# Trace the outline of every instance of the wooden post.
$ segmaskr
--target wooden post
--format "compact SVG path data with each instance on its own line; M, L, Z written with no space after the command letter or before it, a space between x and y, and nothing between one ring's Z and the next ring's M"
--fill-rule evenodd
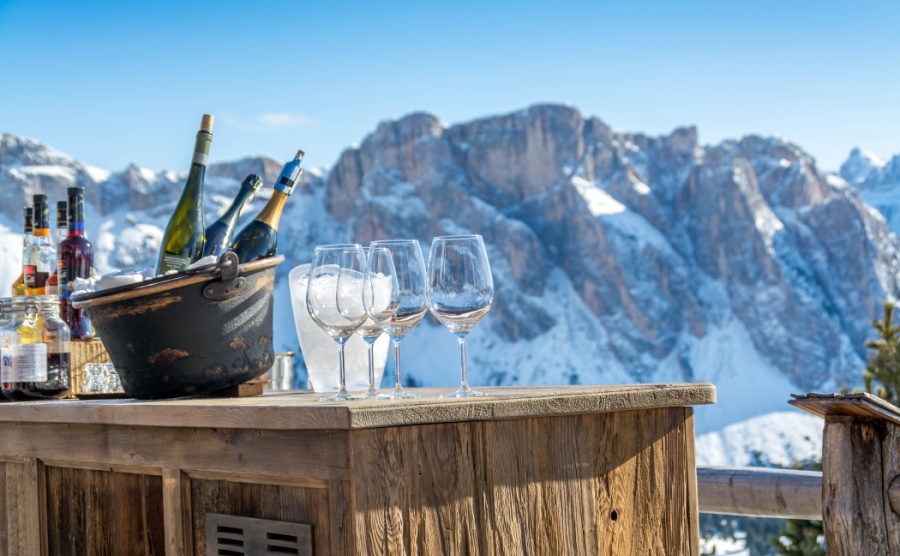
M900 516L892 508L892 501L900 502L899 482L900 472L900 409L874 396L861 394L831 395L808 394L789 403L826 419L823 445L823 479L822 498L826 547L829 554L845 555L900 556Z

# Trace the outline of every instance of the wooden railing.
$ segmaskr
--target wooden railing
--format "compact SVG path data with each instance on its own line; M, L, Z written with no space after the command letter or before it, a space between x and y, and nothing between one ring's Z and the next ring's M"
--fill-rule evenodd
M876 397L862 394L829 395L811 394L796 398L789 403L825 419L822 473L754 468L697 468L699 512L738 515L823 520L826 545L829 555L853 555L900 554L900 409Z
M818 520L822 520L822 472L780 470L746 467L701 467L697 469L699 508L702 513Z

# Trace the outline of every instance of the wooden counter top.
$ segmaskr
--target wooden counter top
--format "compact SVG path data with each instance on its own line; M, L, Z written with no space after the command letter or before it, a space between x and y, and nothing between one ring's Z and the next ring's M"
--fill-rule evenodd
M444 399L435 397L451 389L412 389L428 397L404 400L357 400L346 402L319 402L321 395L306 391L274 392L252 398L196 398L160 401L116 400L88 401L49 401L6 403L0 404L0 422L95 424L134 426L216 428L274 430L348 430L409 425L600 413L716 403L716 389L711 383L478 388L491 394L488 398Z

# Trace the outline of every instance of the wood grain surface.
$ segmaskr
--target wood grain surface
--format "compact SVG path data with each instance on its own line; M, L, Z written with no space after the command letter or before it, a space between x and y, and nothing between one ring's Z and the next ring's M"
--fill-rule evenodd
M29 556L41 553L40 529L34 525L40 524L38 491L33 481L35 477L27 471L25 463L1 463L0 468L0 496L2 500L0 507L0 554L12 556Z
M126 466L151 468L148 472L159 475L162 469L177 466L184 469L224 474L271 475L275 472L285 476L316 480L339 480L348 478L349 458L345 432L311 431L260 431L225 429L126 427L103 425L61 425L41 423L7 423L0 430L0 458L23 456L48 460L68 461L72 465L96 468L102 466Z
M520 387L481 388L492 395L484 398L450 399L438 398L448 389L415 389L425 397L411 400L356 400L345 402L320 402L321 393L273 392L250 398L197 398L157 401L120 400L25 402L0 405L0 422L74 423L165 427L197 427L272 430L345 430L421 424L595 413L696 405L715 403L715 387L707 382L690 384Z
M53 555L148 556L165 554L162 481L160 477L88 470L46 467L46 511L48 542L48 553Z
M795 396L795 399L789 400L789 404L823 418L832 415L842 415L885 420L900 425L900 409L877 396L862 392L861 393L839 394L808 394L804 396Z
M891 552L886 543L887 533L884 512L885 503L882 485L882 449L880 437L880 422L845 416L828 416L826 423L823 445L823 506L826 546L830 554L864 554L868 556L889 556Z
M689 476L694 474L692 410L674 408L637 412L434 425L354 431L351 435L356 553L378 555L413 554L604 554L691 555L699 553L696 489Z
M704 513L816 520L822 520L822 472L743 467L701 467L697 469L699 509Z

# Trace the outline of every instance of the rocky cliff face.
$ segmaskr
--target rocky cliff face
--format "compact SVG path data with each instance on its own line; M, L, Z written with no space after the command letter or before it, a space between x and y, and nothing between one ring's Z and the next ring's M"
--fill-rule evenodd
M699 146L695 128L680 129L665 138L615 132L598 119L587 119L573 109L560 106L537 106L521 112L445 128L433 117L421 113L381 126L356 149L346 151L323 185L326 209L352 239L364 243L379 236L408 236L427 240L432 236L466 231L482 233L490 246L493 265L502 270L497 307L488 324L501 340L513 343L540 337L560 325L548 287L552 273L561 271L580 304L605 333L593 340L597 348L608 352L632 378L652 378L666 358L687 352L709 327L736 318L748 331L755 348L802 389L814 389L828 383L855 382L864 355L861 346L883 298L897 295L898 258L896 238L850 187L830 180L798 146L770 138L750 137L710 147ZM691 356L677 356L677 367L684 378L697 375Z
M806 152L782 140L753 136L712 146L701 145L695 128L681 128L662 138L620 132L567 106L541 105L517 112L447 127L432 115L420 113L382 124L357 147L345 150L330 171L309 173L285 211L278 250L289 258L286 268L309 260L315 244L393 237L419 238L426 253L433 236L461 233L482 233L488 246L497 292L495 308L471 336L471 382L512 384L688 380L715 380L726 404L764 393L781 397L789 390L816 390L857 383L865 355L861 347L883 299L896 297L900 288L900 244L883 219L845 180L824 174ZM88 187L101 231L95 240L110 266L156 260L153 251L184 177L131 167L116 175L102 172L32 142L4 134L0 147L3 213L16 224L27 194L40 189L60 198L61 188L75 182ZM432 322L424 322L405 343L410 378L419 384L450 385L455 379L455 348L451 336ZM265 158L211 166L206 194L209 214L218 214L248 172L261 173L271 184L281 164ZM280 344L296 347L289 314L276 315ZM750 409L727 419L743 418L759 411Z
M849 158L840 168L840 177L859 189L864 200L877 209L884 215L893 231L900 234L900 155L893 157L890 161L885 161L873 154L857 148L852 151Z

